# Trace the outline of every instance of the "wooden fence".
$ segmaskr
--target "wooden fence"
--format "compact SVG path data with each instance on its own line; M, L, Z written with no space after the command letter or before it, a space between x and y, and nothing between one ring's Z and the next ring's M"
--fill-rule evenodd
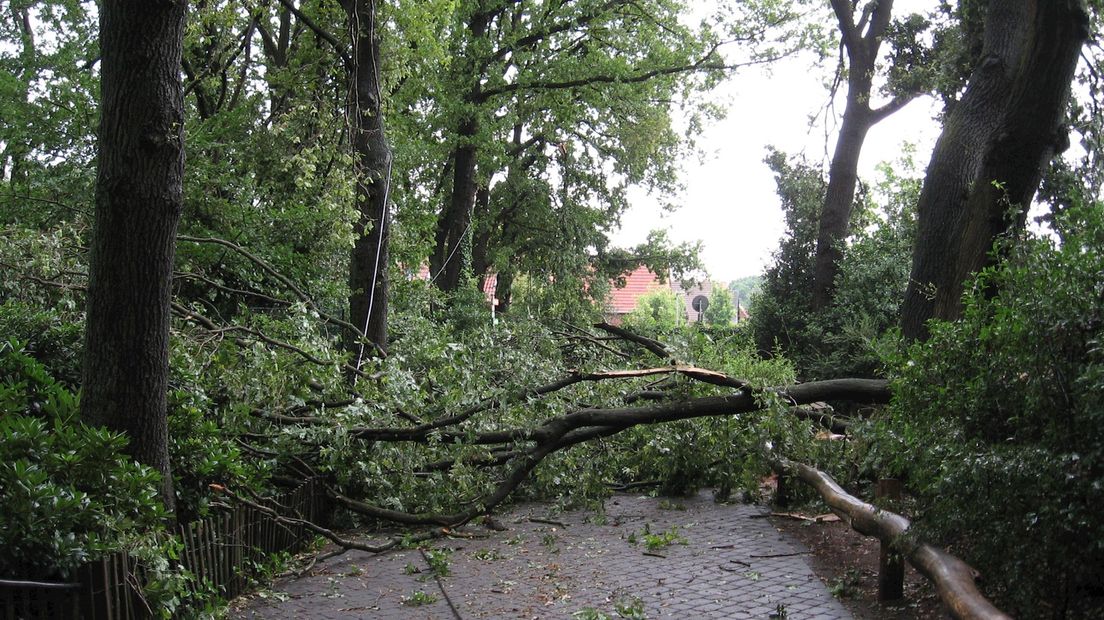
M179 560L182 567L194 576L193 587L199 591L216 591L227 598L241 594L247 587L256 567L268 556L276 553L301 551L315 536L301 526L289 527L278 523L271 517L252 508L240 506L182 526L178 532L183 543L183 551ZM0 619L9 620L48 618L65 618L97 620L135 620L149 617L151 612L142 594L145 577L141 565L123 551L79 567L74 583L56 583L10 580L0 580ZM283 515L317 522L324 513L325 495L321 485L312 480L265 505Z

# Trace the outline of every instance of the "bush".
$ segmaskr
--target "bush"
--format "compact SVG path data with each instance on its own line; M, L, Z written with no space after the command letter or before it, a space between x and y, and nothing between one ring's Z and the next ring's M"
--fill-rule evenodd
M777 154L769 161L777 176L778 190L787 218L787 232L755 298L750 324L758 347L765 354L779 351L794 361L803 380L876 375L881 363L877 345L882 336L899 322L899 310L910 274L911 248L914 235L914 205L920 189L920 179L906 175L914 170L907 149L905 158L897 166L907 174L901 175L888 165L880 166L881 177L871 191L856 198L851 233L837 274L832 304L814 312L811 297L814 256L820 205L823 198L823 182L819 170L779 160Z
M75 422L76 398L47 374L41 364L25 354L21 344L11 340L0 347L0 504L4 507L0 514L0 575L26 579L69 578L80 564L121 547L160 525L165 515L158 496L159 476L154 470L137 464L120 454L127 443L124 436Z
M1023 617L1096 617L1103 609L1104 563L1104 461L1104 291L1104 209L1073 208L1056 216L1061 242L1046 238L1028 240L1016 247L1005 264L981 274L966 298L963 319L954 323L932 323L930 341L913 346L899 364L892 412L874 445L874 460L907 476L927 507L919 523L928 533L962 546L967 555L998 588L1001 602Z

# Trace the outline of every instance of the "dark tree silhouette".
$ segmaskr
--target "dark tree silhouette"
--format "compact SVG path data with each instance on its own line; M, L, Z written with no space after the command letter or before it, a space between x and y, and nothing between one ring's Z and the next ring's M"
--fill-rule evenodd
M932 155L918 206L918 232L914 248L912 272L902 311L902 330L908 339L926 339L928 318L953 319L960 315L963 284L970 275L988 265L994 242L1005 233L1023 228L1029 207L1046 165L1068 140L1061 125L1079 53L1089 34L1088 14L1082 0L1056 0L1049 2L1010 0L989 3L982 54L961 100L954 106Z
M166 402L171 285L177 226L183 206L182 182L184 166L181 64L186 3L169 0L105 0L100 4L101 117L95 215L89 258L89 281L81 406L81 416L87 421L129 435L129 452L138 461L156 468L163 475L163 499L171 511L175 506L169 462Z
M378 9L375 0L343 0L342 5L346 12L353 47L349 69L351 142L355 159L356 183L356 205L359 216L354 229L356 240L351 255L349 282L351 294L349 299L350 321L363 331L363 337L383 351L387 347L389 235L388 200L392 154L385 134L380 87L380 41L377 26ZM363 342L353 340L352 352L358 361L363 358L365 351Z

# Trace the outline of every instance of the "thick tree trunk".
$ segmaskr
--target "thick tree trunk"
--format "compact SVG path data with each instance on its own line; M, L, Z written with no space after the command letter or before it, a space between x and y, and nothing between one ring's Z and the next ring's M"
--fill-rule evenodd
M392 154L386 138L379 82L380 44L376 23L377 12L375 0L343 0L342 4L347 13L351 38L354 43L353 62L350 72L350 103L351 143L355 158L357 222L354 227L355 241L350 260L349 283L350 322L362 330L363 336L383 352L387 346L389 239L390 226L388 208ZM365 354L364 342L350 340L350 349L358 365Z
M476 165L477 149L471 142L478 131L478 122L474 119L468 119L461 123L458 134L463 144L456 149L454 156L455 163L452 189L448 205L438 222L438 232L435 256L435 282L442 291L453 292L457 290L464 274L469 270L471 262L470 233L476 193Z
M1057 0L1050 2L1012 0L989 5L982 59L972 74L965 94L950 116L933 153L918 206L918 231L913 256L912 273L902 311L902 328L907 339L927 338L926 320L933 318L952 320L959 316L964 282L973 273L987 265L995 239L1024 225L1026 211L1038 186L1043 169L1062 140L1059 130L1079 52L1088 34L1087 12L1080 0Z
M138 461L156 468L163 476L162 495L169 511L175 506L169 462L166 402L171 287L176 231L183 204L183 94L180 74L186 3L166 0L105 0L100 4L101 88L101 117L95 215L89 258L89 282L81 405L81 417L88 422L126 433L130 439L127 451Z
M916 539L909 531L911 523L904 517L866 503L845 492L830 476L812 467L783 459L773 459L772 465L776 470L797 476L816 490L832 510L839 515L858 532L897 546L910 563L934 584L941 599L955 618L966 620L1007 620L1011 617L1000 611L982 595L975 585L973 570L958 558Z
M830 305L834 289L834 283L843 254L842 244L850 232L850 222L858 176L857 172L862 148L869 129L878 122L902 107L916 95L903 95L876 111L870 108L872 81L883 37L891 19L893 4L892 0L882 0L875 5L869 17L869 25L865 34L855 22L852 6L847 0L832 0L832 5L838 19L844 50L848 59L848 91L842 123L829 171L829 181L819 221L818 237L814 263L813 308L820 309Z
M477 189L477 161L478 151L476 141L480 128L477 112L473 109L482 99L481 77L474 61L467 64L471 67L468 77L472 82L465 103L468 108L459 122L457 129L457 145L451 158L454 163L452 188L448 203L439 217L435 251L431 260L431 270L436 284L442 291L453 292L457 290L464 275L470 269L471 259L470 234ZM465 57L472 58L482 39L486 37L491 17L488 13L479 10L472 15L469 24L472 39Z

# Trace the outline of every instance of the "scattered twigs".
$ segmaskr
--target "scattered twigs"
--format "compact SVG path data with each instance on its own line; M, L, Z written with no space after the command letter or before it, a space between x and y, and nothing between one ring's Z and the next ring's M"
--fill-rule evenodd
M785 557L791 557L810 554L810 551L800 551L796 552L771 554L752 554L748 557L755 559L761 559Z
M527 521L534 523L549 525L555 526L563 528L567 528L568 526L566 523L559 521L551 519L536 517L529 517Z
M829 513L811 516L794 512L772 512L765 516L791 519L801 521L815 523L835 522L840 520L839 516L833 513Z
M779 471L794 475L817 490L828 506L857 531L894 545L910 563L933 583L942 600L955 618L974 620L1009 620L1009 616L992 605L975 586L973 569L957 558L909 535L910 521L903 516L878 508L848 494L827 474L812 467L780 458L770 458L772 467Z
M238 502L272 518L276 523L287 526L300 526L326 538L332 542L344 548L372 553L380 553L394 548L401 543L401 539L394 539L379 545L369 545L341 537L333 531L306 520L284 516L266 506L245 498L221 485L213 484L209 487L214 491L225 495Z

